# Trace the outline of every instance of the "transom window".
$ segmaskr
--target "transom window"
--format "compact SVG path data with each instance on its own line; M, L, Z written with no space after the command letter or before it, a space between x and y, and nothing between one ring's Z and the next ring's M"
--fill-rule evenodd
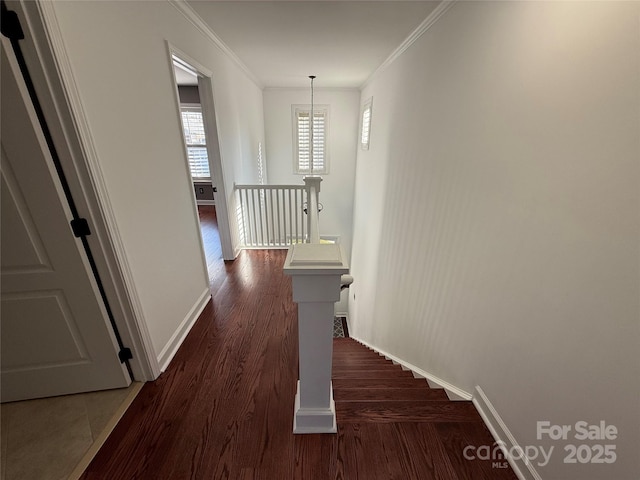
M369 98L365 103L363 107L361 121L361 132L360 145L363 150L368 150L370 142L371 121L372 113L372 98Z

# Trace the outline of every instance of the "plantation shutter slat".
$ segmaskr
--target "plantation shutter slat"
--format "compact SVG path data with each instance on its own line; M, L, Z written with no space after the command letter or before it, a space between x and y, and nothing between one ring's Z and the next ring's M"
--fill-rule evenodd
M203 121L202 112L200 107L181 107L181 115L190 169L193 178L210 178L210 174L208 158L206 146L206 140Z
M361 134L360 143L362 150L368 150L369 148L371 133L372 104L373 100L371 96L367 101L364 106L362 113Z
M297 156L296 161L296 173L303 174L311 173L311 167L310 148L311 142L310 119L310 114L309 110L296 109L296 122L297 126L296 137L297 142L296 149ZM326 127L327 111L318 109L318 111L314 111L313 132L313 173L328 173L327 169L326 154Z

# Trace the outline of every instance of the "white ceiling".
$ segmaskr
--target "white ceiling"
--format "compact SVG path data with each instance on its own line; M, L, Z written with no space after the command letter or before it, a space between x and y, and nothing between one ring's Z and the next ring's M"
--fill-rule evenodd
M305 87L309 85L308 75L317 75L315 86L320 87L360 87L367 79L422 22L440 2L436 1L336 1L332 0L312 1L249 1L187 0L188 4L215 33L237 56L265 87Z

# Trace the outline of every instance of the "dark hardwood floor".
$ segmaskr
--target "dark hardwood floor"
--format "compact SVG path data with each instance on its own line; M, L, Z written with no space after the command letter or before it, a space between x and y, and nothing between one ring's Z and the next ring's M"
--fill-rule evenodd
M431 390L425 381L417 379L351 339L334 339L333 377L338 425L338 435L292 435L292 428L297 372L297 309L291 298L291 281L282 272L285 250L243 251L236 261L225 264L221 259L214 212L201 210L201 221L212 287L212 298L168 368L155 382L147 383L82 476L86 479L219 479L310 480L443 479L516 479L510 469L497 468L489 461L463 459L464 446L493 446L493 440L470 402L449 402L442 390Z

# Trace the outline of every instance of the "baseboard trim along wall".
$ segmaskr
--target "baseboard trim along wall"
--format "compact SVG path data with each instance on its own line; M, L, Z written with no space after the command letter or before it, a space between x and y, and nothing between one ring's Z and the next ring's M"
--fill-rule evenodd
M514 472L520 480L542 480L542 478L537 472L531 462L521 458L513 459L514 455L509 455L508 452L518 452L522 449L480 386L476 386L474 395L472 401L495 440L501 447L508 461Z
M189 332L210 300L211 300L211 292L208 286L202 293L194 305L179 326L169 341L158 356L158 362L163 373L173 358Z
M469 393L411 364L397 357L371 345L367 342L355 337L351 337L355 340L370 348L405 368L411 371L419 377L425 378L432 388L443 388L451 401L468 401L472 400L472 394Z
M450 400L457 401L472 401L477 410L496 442L503 451L509 463L519 480L542 480L542 478L531 463L522 458L514 459L514 455L508 455L508 452L519 452L521 447L480 386L476 386L473 395L397 357L371 345L367 342L355 337L351 337L355 340L409 370L416 376L425 378L432 388L444 388Z

